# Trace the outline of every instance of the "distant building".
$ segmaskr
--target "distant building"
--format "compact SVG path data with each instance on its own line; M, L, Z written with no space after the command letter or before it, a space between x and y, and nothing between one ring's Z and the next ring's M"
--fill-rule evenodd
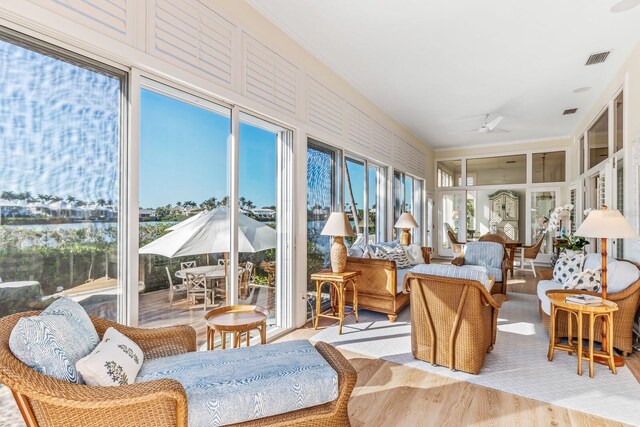
M140 209L139 212L139 218L144 219L149 219L156 218L156 211L152 209Z
M250 212L255 216L256 219L261 220L275 220L276 212L276 211L272 209L262 208L257 208L259 209L254 209Z

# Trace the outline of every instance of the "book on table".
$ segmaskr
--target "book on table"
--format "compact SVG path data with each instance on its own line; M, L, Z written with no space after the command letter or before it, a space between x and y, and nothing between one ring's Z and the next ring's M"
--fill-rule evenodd
M584 305L600 305L602 302L602 298L597 296L588 295L582 294L577 295L570 295L565 298L565 302Z

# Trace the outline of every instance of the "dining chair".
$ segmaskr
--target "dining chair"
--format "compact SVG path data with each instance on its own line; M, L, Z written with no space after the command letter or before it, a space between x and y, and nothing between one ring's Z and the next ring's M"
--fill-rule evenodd
M165 267L167 275L169 282L169 305L171 306L173 301L174 295L177 292L187 291L187 286L186 288L185 280L183 280L182 284L175 284L173 283L173 279L168 267Z
M207 304L207 297L210 296L211 300L211 305L215 304L214 303L214 295L213 290L207 288L207 284L206 275L203 273L198 274L186 273L187 289L187 296L188 300L192 300L194 305L196 296L202 295L204 299L203 305L206 312Z
M538 254L544 241L545 235L544 232L536 242L536 243L530 246L524 246L521 248L519 248L520 266L520 271L531 271L536 279L537 277L535 268L534 261ZM526 262L529 261L530 269L525 268Z
M463 253L465 243L461 242L458 241L456 236L454 232L451 230L447 230L447 234L454 254L454 258Z

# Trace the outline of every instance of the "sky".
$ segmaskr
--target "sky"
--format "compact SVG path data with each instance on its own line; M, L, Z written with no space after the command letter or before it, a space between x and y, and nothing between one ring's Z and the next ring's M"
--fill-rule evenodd
M151 208L187 201L201 202L211 197L222 199L227 193L227 143L230 130L230 118L191 104L143 89L141 93L140 170L140 207ZM257 208L276 205L276 134L241 122L239 144L239 195L253 202Z

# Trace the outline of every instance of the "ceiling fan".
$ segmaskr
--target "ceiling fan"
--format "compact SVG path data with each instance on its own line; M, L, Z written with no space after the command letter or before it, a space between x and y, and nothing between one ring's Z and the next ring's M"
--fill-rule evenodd
M490 133L507 133L511 131L497 127L504 118L504 116L498 116L490 121L489 120L490 115L486 114L484 117L483 124L479 128L457 132L451 132L454 133L462 133L475 132L487 134Z

